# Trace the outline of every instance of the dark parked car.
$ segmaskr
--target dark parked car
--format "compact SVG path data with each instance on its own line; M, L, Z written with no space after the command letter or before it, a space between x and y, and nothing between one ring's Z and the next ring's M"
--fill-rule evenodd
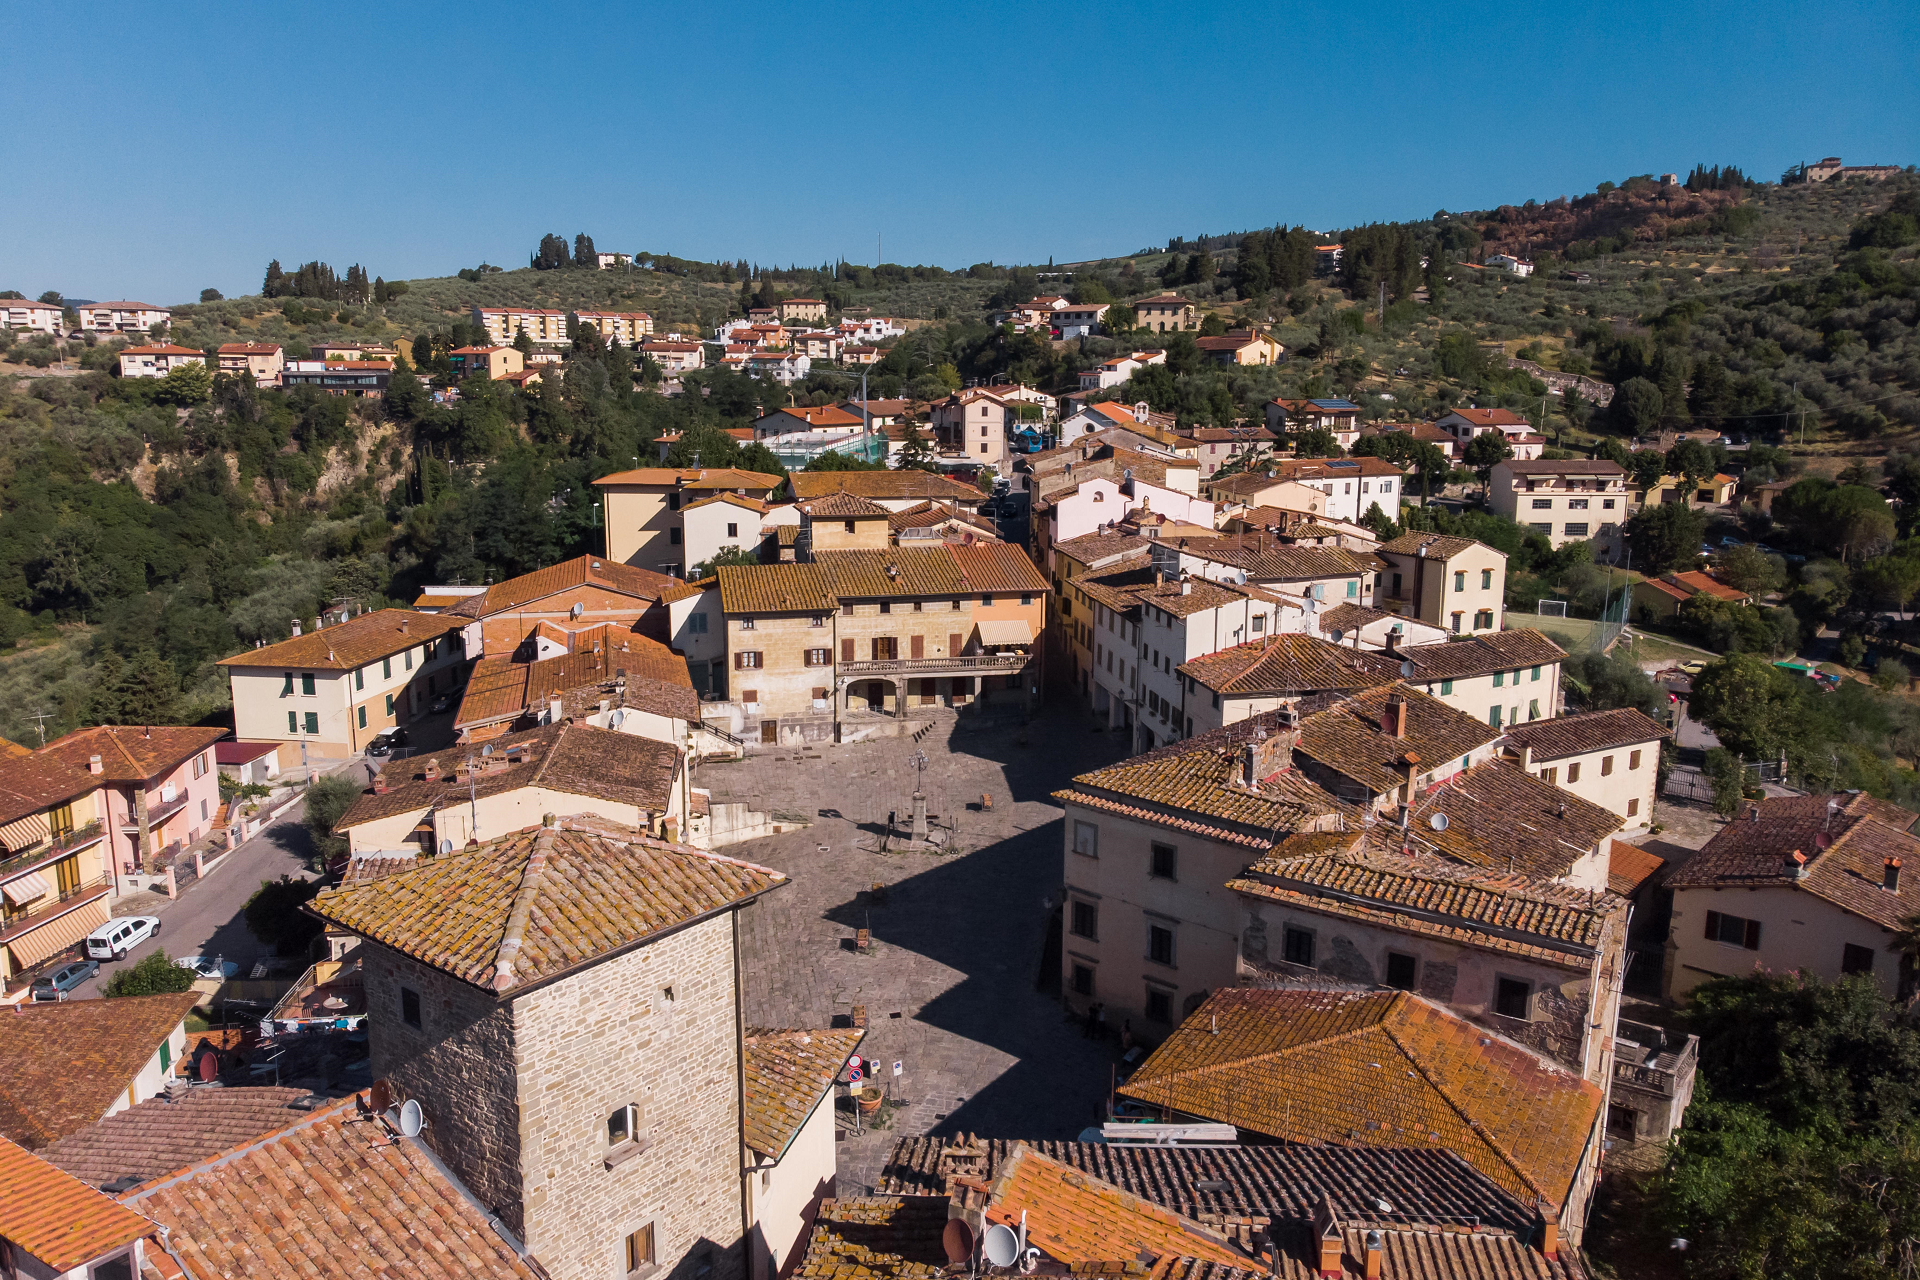
M31 988L31 1001L57 1001L65 998L67 993L95 975L100 967L97 961L84 960L67 964L34 981Z
M429 713L436 714L443 713L450 709L451 703L449 696L442 696L435 699L431 704Z
M381 733L369 743L365 753L370 757L381 757L389 755L395 748L407 746L409 740L407 732L404 728L394 728Z

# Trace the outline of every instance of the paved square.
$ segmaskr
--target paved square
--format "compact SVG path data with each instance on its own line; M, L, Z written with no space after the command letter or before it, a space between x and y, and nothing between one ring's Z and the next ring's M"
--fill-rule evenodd
M744 1003L749 1027L823 1027L865 1005L869 1031L860 1053L883 1063L882 1077L907 1104L891 1114L888 1128L842 1136L838 1173L844 1194L869 1186L898 1136L936 1131L1069 1139L1098 1120L1118 1046L1089 1040L1063 1016L1056 996L1039 989L1048 921L1061 896L1061 809L1047 796L1072 776L1123 756L1124 737L1090 731L1086 716L1061 709L1027 726L966 732L944 718L919 743L906 739L785 751L699 770L694 785L711 787L716 801L741 800L773 812L812 816L807 829L727 847L724 852L785 870L795 881L743 912ZM952 853L882 852L880 834L891 809L906 822L916 775L913 755L925 754L924 784L938 825L958 821ZM851 950L854 930L870 926L875 945L869 956ZM898 1081L889 1074L895 1060L905 1065Z

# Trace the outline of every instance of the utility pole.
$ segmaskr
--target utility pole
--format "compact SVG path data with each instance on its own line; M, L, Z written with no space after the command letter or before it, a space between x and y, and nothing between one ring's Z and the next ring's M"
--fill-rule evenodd
M1379 282L1378 320L1384 329L1384 314L1386 303L1386 285L1384 279Z

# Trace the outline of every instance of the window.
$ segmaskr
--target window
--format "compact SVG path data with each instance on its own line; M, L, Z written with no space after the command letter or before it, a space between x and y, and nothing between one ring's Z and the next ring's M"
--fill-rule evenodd
M1091 966L1077 963L1071 967L1070 987L1075 994L1083 996L1092 996L1094 992L1094 972Z
M1451 615L1451 629L1453 633L1457 634L1461 632L1463 627L1464 612L1460 611L1454 611Z
M319 718L317 713L309 712L304 714L304 731L308 734L317 734L319 730Z
M855 615L855 606L851 603L844 603L841 608L841 612L842 616L851 617Z
M1531 509L1536 510L1550 510L1552 506L1552 500L1549 498L1535 498L1531 500Z
M708 615L703 612L690 614L688 621L688 629L691 634L708 634Z
M1580 776L1581 766L1579 762L1567 765L1567 783L1570 785L1578 782Z
M303 696L314 696L316 691L315 684L315 676L311 673L303 673L301 677L301 691Z
M920 601L914 601L912 607L914 612L924 612L924 602Z
M625 1237L625 1262L627 1275L634 1276L654 1265L654 1228L651 1223Z
M196 779L205 775L207 771L207 754L203 752L193 757L192 768L192 776Z
M281 697L292 696L294 691L294 675L290 671L284 674L285 682L282 690Z
M1612 511L1615 507L1615 499L1607 498L1603 500L1603 509Z
M735 670L759 669L762 665L762 655L760 651L740 651L735 653Z
M1150 877L1171 880L1176 879L1176 850L1174 846L1156 842L1151 845L1149 873Z
M1097 941L1098 915L1097 904L1076 899L1072 904L1070 931L1077 936Z
M363 705L357 709L357 727L364 729L367 727L367 708Z
M1493 570L1484 568L1481 572L1481 588L1484 590L1493 588Z
M413 651L410 647L403 655L403 663L404 669L410 671L413 666Z
M610 1147L616 1147L629 1142L637 1141L639 1137L638 1108L633 1104L625 1104L610 1114L607 1120L608 1143Z
M123 1254L98 1263L91 1268L91 1280L134 1280L131 1254Z
M298 734L298 713L293 711L288 711L288 733L293 734Z
M1707 940L1751 950L1758 950L1761 930L1761 922L1710 910L1706 915L1705 936Z
M883 601L878 606L878 612L881 614L890 614L891 610L891 602Z
M1841 968L1843 974L1869 974L1873 972L1874 960L1874 953L1872 949L1852 944L1844 944Z
M726 536L729 538L738 538L738 524L735 522L728 522L726 526Z
M670 545L679 546L682 542L682 529L678 527L674 527L669 530L669 539Z
M1523 1020L1530 1019L1531 984L1521 980L1502 977L1496 980L1495 1012L1501 1016Z
M1568 505L1569 510L1588 510L1590 499L1580 498L1582 499L1570 499Z
M831 650L827 648L810 648L805 651L805 665L811 667L831 665Z
M755 705L759 704L759 696L757 690L742 690L741 697L741 701L746 704ZM774 722L763 722L763 735L765 731L765 725Z
M356 691L364 690L364 680L365 668L357 668L354 674Z
M1589 524L1585 522L1578 522L1565 524L1565 536L1572 538L1586 538L1589 534Z
M1148 987L1145 1004L1145 1013L1148 1020L1163 1024L1170 1024L1172 1019L1171 1007L1171 993L1167 991Z
M1530 531L1550 535L1552 530L1551 523L1532 523L1528 525Z
M1156 924L1148 927L1148 960L1154 963L1169 966L1174 965L1174 936L1171 927Z
M1499 727L1502 723L1503 708L1497 705L1490 708L1488 716L1488 724L1492 727Z
M1494 688L1499 688L1503 687L1505 673L1497 671L1493 674L1492 683Z
M389 718L395 715L395 697L392 693L385 695L385 713Z
M1613 771L1613 767L1614 757L1610 755L1602 757L1601 766L1601 774L1603 777L1610 776Z
M668 506L670 511L679 511L681 502L681 495L677 492L668 493Z
M1021 594L1020 601L1021 605L1025 606L1029 606L1034 602L1031 593ZM992 597L983 597L983 603L992 604ZM959 608L959 602L955 601L955 609Z
M1386 969L1386 985L1403 990L1410 990L1414 988L1417 974L1417 962L1414 956L1391 952L1387 954Z
M1357 579L1348 580L1346 595L1350 598L1356 597L1358 593L1359 584Z
M1536 720L1540 718L1539 703L1538 699L1529 700L1528 720Z
M1639 750L1634 750L1629 753L1629 760L1628 767L1630 771L1639 769L1641 765L1642 752Z
M1558 767L1551 767L1543 770L1539 776L1550 785L1558 785Z
M1284 932L1283 955L1286 962L1306 967L1313 966L1315 937L1312 932L1288 926Z
M1456 571L1454 575L1454 588L1456 592L1462 592L1466 590L1466 575L1465 571Z
M1627 814L1630 817L1637 816L1639 807L1639 798L1633 798L1628 801Z
M391 679L392 670L391 657L382 660L382 676L387 679Z
M1475 629L1491 629L1494 625L1494 615L1492 610L1486 609L1475 612Z
M405 987L400 988L401 1019L406 1025L418 1029L422 1028L421 1000L418 991Z
M898 642L897 637L876 637L871 640L871 660L876 661L891 661L898 659Z
M757 630L756 619L749 617L741 619L740 624L740 630L745 631Z
M1538 682L1541 678L1541 674L1542 668L1537 665L1531 668L1530 679L1534 682Z

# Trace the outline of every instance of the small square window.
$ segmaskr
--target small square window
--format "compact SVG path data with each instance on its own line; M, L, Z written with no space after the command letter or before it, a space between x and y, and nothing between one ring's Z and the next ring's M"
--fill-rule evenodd
M740 622L740 630L745 631L756 630L756 620L752 618L743 618Z
M1639 811L1639 798L1633 798L1628 801L1627 812L1627 816L1632 817L1637 816Z
M1629 758L1628 767L1630 771L1639 769L1641 766L1642 752L1639 750L1634 750L1629 753Z
M1841 969L1843 974L1872 974L1874 966L1874 954L1873 949L1852 944L1844 944Z
M1502 1016L1522 1020L1530 1019L1531 984L1524 981L1502 977L1497 979L1495 999L1495 1012Z
M1176 878L1176 851L1174 846L1160 843L1152 843L1150 851L1150 868L1149 873L1151 877L1172 880Z
M1174 933L1170 927L1159 925L1150 925L1148 932L1148 959L1153 963L1170 966L1174 964Z
M314 696L316 692L315 683L315 676L311 673L303 673L301 677L301 691L303 696Z
M1386 985L1403 990L1410 990L1414 988L1417 974L1417 959L1411 955L1390 952L1387 956L1386 967Z
M1145 1016L1150 1021L1163 1024L1170 1024L1172 1019L1171 993L1157 989L1149 988L1146 994L1145 1009Z
M1578 783L1579 779L1581 766L1578 762L1567 765L1567 780L1568 784Z
M1313 967L1315 937L1310 931L1289 927L1284 932L1284 958L1289 963L1307 967Z
M1098 828L1096 824L1077 820L1073 823L1074 852L1089 857L1098 857Z
M403 1023L417 1029L422 1028L421 1002L419 993L403 986L400 991L401 1015Z
M1096 904L1076 899L1071 905L1070 931L1076 936L1097 940L1098 918L1098 909Z
M1091 996L1094 992L1094 972L1091 966L1075 963L1071 969L1070 987L1075 994L1083 996Z

